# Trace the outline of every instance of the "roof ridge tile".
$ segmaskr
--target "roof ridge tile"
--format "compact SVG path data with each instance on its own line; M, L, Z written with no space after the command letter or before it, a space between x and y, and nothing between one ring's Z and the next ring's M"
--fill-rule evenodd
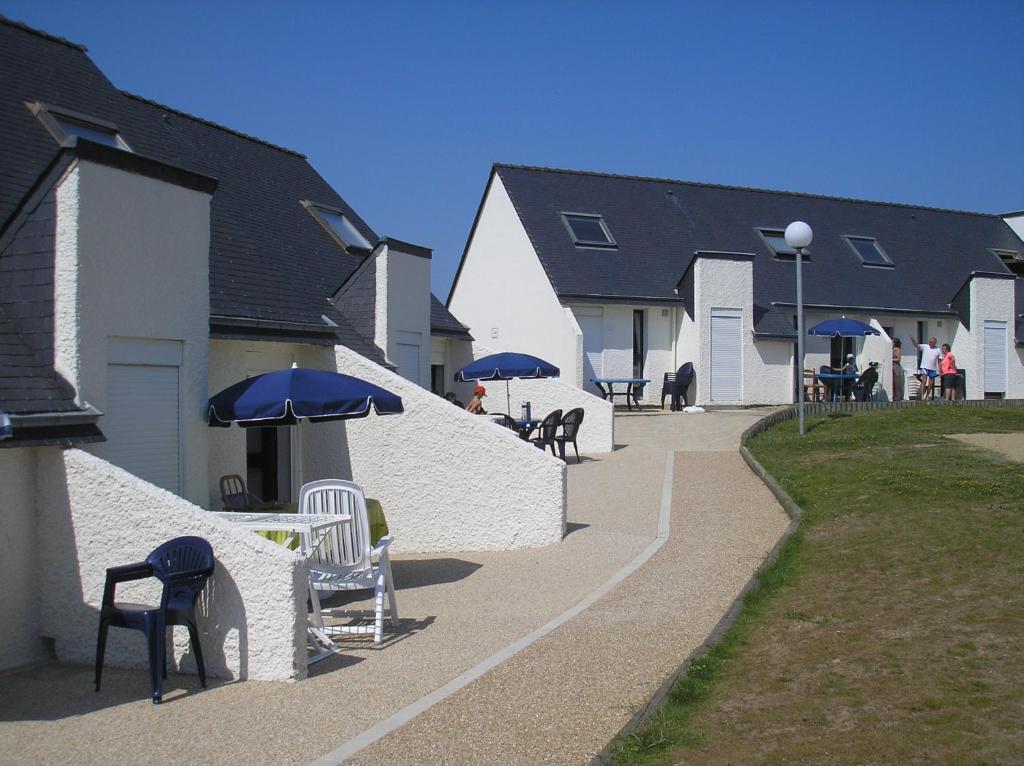
M125 90L120 90L121 94L129 98L169 112L204 125L218 129L230 134L306 160L307 156L297 151L281 146L260 138L228 127L213 121L186 112L162 103Z
M911 209L970 215L988 218L1002 218L1004 215L959 209L897 202L893 202L802 192L706 182L692 181L662 177L656 177L562 168L557 168L506 163L494 163L494 169L505 168L509 169L607 178L612 179L667 183L696 187L792 196L798 197Z
M0 24L16 28L20 30L43 38L49 41L64 45L73 49L83 52L87 52L87 48L81 44L73 42L67 39L30 26L23 22L15 20L0 14Z

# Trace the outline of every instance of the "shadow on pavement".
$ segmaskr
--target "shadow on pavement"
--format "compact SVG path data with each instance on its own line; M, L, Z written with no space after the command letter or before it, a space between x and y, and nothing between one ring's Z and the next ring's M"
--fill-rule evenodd
M97 693L94 688L92 667L54 662L0 678L0 721L54 721L140 701L150 705L150 682L147 668L127 669L109 666L104 668L101 690ZM200 687L198 676L170 673L163 684L164 692L161 707L166 707L208 690ZM233 684L238 681L208 678L208 689Z

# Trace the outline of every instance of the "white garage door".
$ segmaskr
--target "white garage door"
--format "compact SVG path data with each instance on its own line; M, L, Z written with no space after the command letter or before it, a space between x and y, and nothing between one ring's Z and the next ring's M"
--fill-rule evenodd
M180 459L179 367L173 366L110 364L108 368L108 405L100 426L108 440L104 452L108 460L150 483L178 494L181 488Z
M742 312L737 309L712 309L711 326L711 401L742 401Z
M420 384L419 374L420 368L420 346L418 345L399 343L397 346L397 357L398 371L401 376L418 385Z
M984 393L1005 393L1006 389L1007 365L1006 355L1007 343L1007 323L1003 321L986 320L984 324Z

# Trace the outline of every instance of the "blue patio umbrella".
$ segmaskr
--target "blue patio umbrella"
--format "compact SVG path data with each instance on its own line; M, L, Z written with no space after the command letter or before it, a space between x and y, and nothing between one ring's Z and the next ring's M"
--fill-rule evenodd
M294 425L301 417L316 422L366 417L373 408L379 415L402 413L404 408L400 397L364 380L335 372L304 368L293 364L292 368L267 373L243 380L221 391L209 400L208 425L215 427L228 427L233 422L245 427Z
M506 384L507 407L510 407L508 380L516 378L534 379L560 377L560 371L558 367L535 356L513 352L500 352L476 360L455 373L455 381L462 382L489 380L505 380Z
M860 337L870 335L880 335L879 331L865 323L843 316L842 318L827 320L817 324L807 330L808 335L838 337Z

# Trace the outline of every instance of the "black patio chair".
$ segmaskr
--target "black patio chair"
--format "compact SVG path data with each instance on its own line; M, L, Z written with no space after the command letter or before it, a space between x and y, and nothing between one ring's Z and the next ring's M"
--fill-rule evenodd
M156 548L143 562L108 568L100 615L95 668L95 690L99 692L103 666L107 633L110 626L139 630L147 636L152 699L154 705L162 702L162 680L167 678L166 651L166 627L176 625L187 626L202 688L206 686L206 674L194 611L195 604L215 566L213 551L209 542L199 537L186 536L173 539ZM163 585L159 606L114 602L116 584L155 576Z
M687 362L680 366L676 373L675 382L675 388L672 401L674 410L678 410L682 409L679 399L682 398L682 406L690 406L689 395L689 388L694 378L695 374L694 367L692 362Z
M495 423L501 427L507 428L517 435L521 436L521 431L519 425L516 420L509 415L504 413L492 413L492 417L496 418Z
M528 439L535 446L542 449L550 448L553 455L557 456L555 445L555 438L562 419L562 409L557 409L545 416L538 427L537 436Z
M561 420L562 433L553 438L558 445L560 457L565 461L566 443L572 443L579 464L580 458L576 441L579 429L584 419L584 410L581 408L576 408L565 413Z
M222 476L219 481L223 507L224 511L240 511L251 512L261 510L266 505L262 499L253 493L248 491L244 479L238 474Z

